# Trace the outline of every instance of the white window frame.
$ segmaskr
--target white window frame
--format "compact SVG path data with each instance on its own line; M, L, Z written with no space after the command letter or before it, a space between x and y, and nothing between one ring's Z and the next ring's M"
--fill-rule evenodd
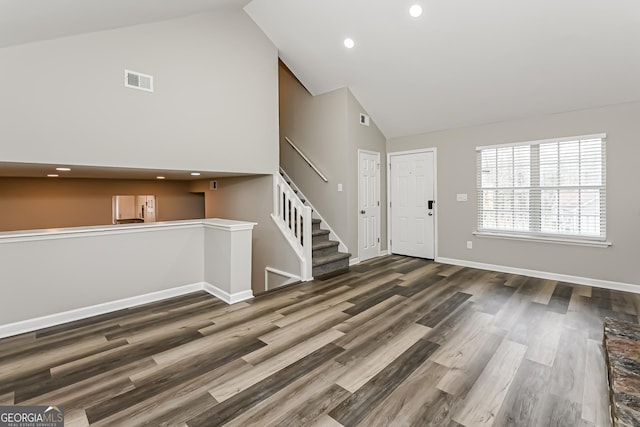
M476 147L477 163L476 167L477 183L477 217L476 222L478 229L472 233L480 237L487 237L545 242L591 246L612 246L606 238L606 133L549 139L523 142L482 146ZM499 189L496 182L496 187L482 187L481 154L483 150L511 147L531 146L534 153L541 144L556 143L590 139L602 139L602 184L598 186L602 193L601 199L604 206L600 209L602 231L600 236L543 232L537 229L525 231L483 227L483 190L489 189L494 190ZM529 164L530 170L530 182L528 187L521 188L530 192L528 213L533 219L529 224L540 224L541 207L539 193L546 188L579 189L589 189L591 186L562 186L546 187L540 186L540 163L530 160ZM514 186L506 189L518 190L520 187Z

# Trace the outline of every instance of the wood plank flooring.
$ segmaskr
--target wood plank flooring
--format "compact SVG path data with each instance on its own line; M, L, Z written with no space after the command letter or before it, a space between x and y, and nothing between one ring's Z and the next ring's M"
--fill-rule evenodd
M0 404L65 406L67 426L333 426L609 426L608 391L602 345L602 321L605 315L638 323L639 295L441 264L402 256L385 256L354 266L349 273L276 290L231 306L201 292L0 340Z

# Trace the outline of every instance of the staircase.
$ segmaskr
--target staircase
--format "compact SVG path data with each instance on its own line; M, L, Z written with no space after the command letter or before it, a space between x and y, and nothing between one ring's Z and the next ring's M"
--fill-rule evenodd
M329 240L330 231L321 228L321 220L314 218L312 221L312 264L313 268L312 273L314 277L318 277L334 273L348 270L349 266L349 259L352 254L339 252L339 241Z
M315 278L348 270L350 254L346 252L346 247L335 234L286 174L283 170L280 171L281 179L276 186L277 195L275 199L277 204L276 217L284 220L279 223L289 228L295 242L299 246L301 257L306 258L308 249L304 237L304 216L299 214L305 209L311 209L311 246L310 250L311 266L311 275ZM307 275L303 273L301 277L303 281ZM331 240L332 236L337 240ZM298 202L303 205L297 206ZM307 264L303 260L302 264ZM293 220L291 213L293 211Z

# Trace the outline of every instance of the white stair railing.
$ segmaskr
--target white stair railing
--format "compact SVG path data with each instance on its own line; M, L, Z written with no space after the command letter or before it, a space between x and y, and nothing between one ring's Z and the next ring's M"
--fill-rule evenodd
M301 190L296 186L294 181L287 174L281 166L280 169L280 173L286 182L291 182L290 186L294 191L297 196L302 200L307 200L304 202L305 206L310 207L312 211L312 219L319 219L321 222L321 228L328 230L330 232L329 239L335 241L339 242L339 251L345 253L349 252L348 248L337 234L331 227L327 221L323 217L316 207L311 203L309 198L303 194Z
M278 174L274 174L273 212L272 217L287 239L295 251L300 261L300 276L302 281L312 280L312 211L310 207L305 206L288 183Z

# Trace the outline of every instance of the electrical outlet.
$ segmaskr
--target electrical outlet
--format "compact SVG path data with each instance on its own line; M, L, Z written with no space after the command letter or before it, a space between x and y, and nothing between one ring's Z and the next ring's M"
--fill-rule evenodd
M466 202L468 199L468 195L465 193L460 193L456 195L456 200L460 202Z
M472 241L467 241L466 244L467 249L472 249Z

